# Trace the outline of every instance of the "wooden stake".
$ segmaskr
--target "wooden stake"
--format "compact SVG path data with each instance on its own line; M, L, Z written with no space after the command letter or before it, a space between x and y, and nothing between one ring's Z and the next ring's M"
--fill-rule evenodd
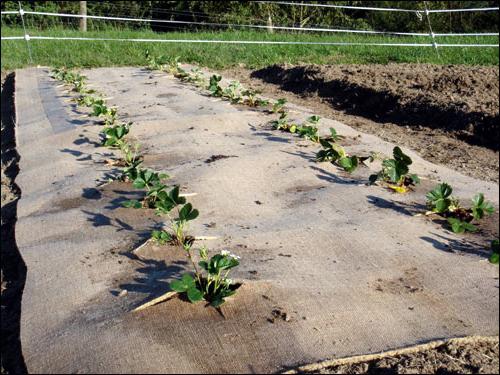
M132 311L135 312L143 310L147 308L168 300L176 296L178 293L174 291L170 291L146 303L139 306Z

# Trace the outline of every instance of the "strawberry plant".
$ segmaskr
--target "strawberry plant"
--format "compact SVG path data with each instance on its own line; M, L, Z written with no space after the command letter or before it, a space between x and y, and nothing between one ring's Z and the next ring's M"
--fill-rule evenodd
M475 232L478 230L477 227L469 222L465 221L452 217L451 217L447 219L454 233L461 234L467 232Z
M411 186L421 183L419 177L415 174L409 174L409 167L412 163L412 159L404 153L398 146L393 149L393 159L384 159L382 163L382 170L377 174L371 175L369 179L371 185L380 180L387 182L389 187L397 192L402 193L407 192Z
M158 198L156 202L155 201L156 212L158 215L167 214L171 211L177 206L186 204L186 198L180 196L180 191L179 186L175 186L171 191L167 193L165 192L161 192L158 194Z
M330 135L326 137L322 137L322 139L323 139L330 142L337 142L345 138L345 137L338 134L335 128L331 127L330 129L329 127Z
M175 77L179 78L183 76L185 72L185 70L180 67L180 62L179 64L180 56L176 56L174 57L167 58L166 62L167 68L166 66L167 71Z
M260 107L258 106L264 107L268 105L269 101L257 97L258 93L257 91L251 89L247 89L242 92L242 94L245 98L243 103L251 107Z
M291 131L292 129L289 130L293 133L297 132L296 133L302 138L304 138L313 142L318 143L319 141L318 129L316 126L310 125L302 125L296 127L295 131Z
M123 142L123 138L129 133L132 122L128 123L123 123L123 124L105 128L103 131L104 136L103 145L107 147L120 147L121 143Z
M493 214L495 210L493 206L490 202L485 201L484 194L482 193L478 193L473 197L472 202L473 204L471 210L472 208L472 214L475 220L481 220L484 216Z
M471 222L474 220L480 220L486 215L490 215L494 213L494 206L489 202L485 201L484 194L480 193L476 194L473 198L471 208L466 208L461 206L460 202L456 197L452 196L453 190L449 184L445 183L441 183L426 195L427 201L427 205L431 213L436 213L446 218L454 233L475 232L478 228Z
M496 239L491 242L491 249L492 253L489 259L489 261L493 264L494 264L498 265L500 260L500 243L499 239Z
M123 159L125 166L122 172L121 179L125 181L133 181L137 178L139 174L140 166L142 163L142 157L139 153L139 147L138 143L133 146L128 143L124 142L120 144L120 149L123 155Z
M78 105L88 107L92 107L95 103L100 102L104 103L103 99L97 96L92 95L88 95L84 94L86 95L81 95L75 99Z
M226 298L235 294L236 288L231 279L228 277L231 270L239 265L239 257L223 250L219 253L209 257L207 248L203 247L199 250L200 261L198 264L205 273L204 275L195 265L194 277L189 273L184 274L180 280L171 281L170 285L171 289L180 293L185 293L192 304L205 299L212 307L218 308L224 303Z
M240 103L242 99L240 94L241 86L240 82L236 81L231 81L226 89L223 90L223 97L229 99L232 104L236 104Z
M287 100L283 98L280 99L278 99L274 104L273 102L272 111L274 113L281 113L285 111L285 106L287 102Z
M55 68L51 70L50 77L60 81L64 81L64 78L67 73L67 69L63 67L59 67L61 68Z
M203 86L206 84L206 80L202 72L199 68L192 68L191 71L185 81L193 83L198 86Z
M295 125L291 125L289 124L288 115L286 112L282 112L280 115L279 119L272 122L271 123L272 126L277 130L288 131L292 128L294 133L295 129L296 131L296 127Z
M207 88L211 93L212 96L217 97L222 97L224 93L222 88L220 85L222 78L220 75L212 75L210 78L209 84Z
M444 213L449 211L453 201L452 193L453 191L452 187L446 183L442 183L437 186L431 191L427 193L427 205L432 212L439 213Z
M166 58L163 56L154 56L150 54L149 50L145 50L145 57L147 64L148 69L153 71L154 70L163 70L163 66L165 63Z
M142 207L149 208L156 208L157 201L163 199L167 194L166 190L167 186L161 183L162 180L169 178L167 174L156 172L150 169L138 169L134 180L133 181L133 186L137 189L146 189L146 196L142 202L142 203L137 200L131 200L123 202L123 207L142 208Z
M189 81L190 76L188 72L184 69L178 65L174 72L172 73L174 76L174 77L186 82Z
M227 251L223 251L209 258L207 247L202 247L198 250L200 260L197 265L193 256L193 246L196 239L187 233L189 222L195 220L199 215L198 210L194 209L191 203L187 203L185 198L179 196L179 187L177 186L157 202L157 215L169 215L170 221L170 229L152 231L151 238L160 245L168 244L180 247L184 252L193 268L194 273L185 273L181 278L170 283L170 288L179 293L185 293L190 302L194 303L205 299L210 305L217 308L224 303L226 298L234 294L237 287L233 283L228 277L230 270L239 265L239 257L231 254ZM177 217L170 218L170 212L177 207Z
M344 169L346 172L351 173L355 171L358 167L360 163L368 160L373 161L373 156L365 157L360 157L355 155L351 156L348 155L343 147L330 140L327 138L321 138L320 142L323 148L323 149L318 152L315 159L319 162L325 162L327 161Z
M306 119L305 125L316 126L319 124L320 118L319 116L315 115L313 115Z
M92 106L92 113L89 115L99 117L104 117L104 124L107 126L112 125L115 123L117 116L117 108L113 108L109 107L105 104L103 100L97 100Z

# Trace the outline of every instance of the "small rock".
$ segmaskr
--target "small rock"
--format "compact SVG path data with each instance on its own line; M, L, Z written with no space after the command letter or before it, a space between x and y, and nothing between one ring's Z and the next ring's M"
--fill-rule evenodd
M118 296L120 297L124 297L128 295L128 291L125 289L121 291Z

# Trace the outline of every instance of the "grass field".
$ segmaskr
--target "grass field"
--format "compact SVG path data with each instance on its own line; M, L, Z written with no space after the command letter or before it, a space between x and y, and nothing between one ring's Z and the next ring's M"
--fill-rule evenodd
M145 65L144 53L147 48L155 55L162 55L180 56L182 61L217 69L235 66L242 64L250 68L257 68L277 63L356 64L379 63L383 64L391 62L406 63L459 64L478 65L499 65L499 48L456 48L444 47L439 49L439 56L432 47L328 46L294 45L254 45L220 44L168 43L123 42L113 41L77 41L31 40L33 61L30 65L25 40L4 40L1 45L1 69L5 71L32 65L82 67L120 66ZM157 33L147 30L112 29L101 31L90 31L86 33L65 29L53 29L41 31L28 30L29 35L51 36L118 38L175 39L250 40L309 41L314 42L350 42L429 43L429 37L397 37L344 34L289 34L248 31L180 32ZM439 38L440 43L479 43L498 44L498 37L458 37L453 38ZM1 36L20 36L24 34L21 29L2 26Z

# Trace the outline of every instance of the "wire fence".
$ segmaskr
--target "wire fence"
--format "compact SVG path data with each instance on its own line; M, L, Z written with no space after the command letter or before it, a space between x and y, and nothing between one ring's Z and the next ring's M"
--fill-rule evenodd
M436 49L441 48L462 48L466 47L479 48L499 48L498 44L487 43L439 42L437 38L464 37L499 37L499 32L465 32L434 33L432 25L431 15L439 13L478 12L489 12L498 11L499 7L470 8L454 9L428 9L427 2L422 2L425 6L424 10L381 7L356 6L315 3L276 1L253 1L253 3L270 4L284 6L358 10L373 12L393 12L413 14L421 20L425 17L428 25L428 32L413 32L374 30L347 28L293 26L246 23L229 23L197 21L189 21L170 19L139 18L66 13L24 10L19 1L19 10L9 10L0 12L2 16L19 16L22 22L24 35L12 36L2 36L0 40L25 40L28 48L30 60L32 60L31 54L30 41L41 40L92 41L119 42L178 43L204 44L208 43L221 44L236 44L289 45L333 46L414 47L432 47ZM202 27L212 27L232 29L240 29L299 32L304 33L332 33L373 35L397 37L428 37L431 42L390 42L370 41L366 42L346 41L298 41L276 40L245 40L189 39L155 38L118 38L74 36L56 36L30 35L27 29L25 19L26 15L64 18L98 20L131 23L139 23L161 25L194 25ZM182 12L172 10L171 17L182 14Z

